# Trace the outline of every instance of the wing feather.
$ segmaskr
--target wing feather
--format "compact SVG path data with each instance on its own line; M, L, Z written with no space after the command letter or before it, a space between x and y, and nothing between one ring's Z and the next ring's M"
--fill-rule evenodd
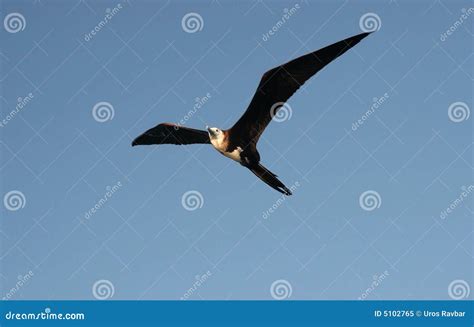
M262 77L252 101L243 115L230 130L230 135L237 140L243 140L249 144L252 143L256 145L260 136L273 117L287 100L310 78L328 64L358 43L370 33L363 33L343 40L311 53L302 56L280 66L274 68L266 72Z
M145 132L133 140L132 146L140 145L161 144L173 144L177 145L194 144L203 144L210 143L209 137L206 131L189 128L169 123L161 123Z

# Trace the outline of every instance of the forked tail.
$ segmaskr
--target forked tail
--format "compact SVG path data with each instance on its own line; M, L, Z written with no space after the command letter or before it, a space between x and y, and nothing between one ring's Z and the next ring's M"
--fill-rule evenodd
M293 194L292 193L280 180L279 180L275 174L271 172L262 165L259 162L258 164L248 167L252 172L264 182L276 190L288 196Z

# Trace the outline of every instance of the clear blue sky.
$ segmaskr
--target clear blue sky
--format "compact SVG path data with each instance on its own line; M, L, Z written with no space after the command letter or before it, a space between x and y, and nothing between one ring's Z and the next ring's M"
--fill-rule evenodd
M1 197L15 190L20 202L1 206L0 235L1 244L0 273L2 298L17 285L19 275L34 274L10 298L15 299L94 299L93 284L106 279L113 287L113 299L180 299L195 284L197 275L209 274L189 299L272 299L271 284L282 279L291 287L291 299L356 299L364 295L369 299L449 299L449 285L458 279L473 287L473 194L469 194L447 214L443 214L473 181L472 170L472 104L473 57L472 52L472 13L461 25L456 23L472 1L143 1L2 1L0 11L3 22L10 13L20 13L19 25L0 28L1 119L10 118L0 129ZM204 129L205 125L229 128L245 110L264 71L298 56L361 32L359 21L367 13L376 13L380 29L318 74L290 99L291 120L271 123L258 144L263 162L288 186L297 185L293 196L285 199L246 170L205 145L130 147L131 139L159 122L178 122L184 118L186 126ZM197 209L188 211L182 204L182 196L188 191L197 191ZM182 18L189 13L198 13L197 27L190 24L191 34L182 29ZM368 190L377 196L375 207L360 205L359 197ZM387 99L356 128L352 128L381 96ZM298 8L282 25L277 22L298 3ZM455 102L465 102L452 108L460 116L448 116L448 108ZM95 120L92 108L101 101L110 104L99 108ZM196 110L196 98L208 100ZM113 17L105 24L100 23L108 12ZM27 104L15 111L19 98ZM273 27L277 31L269 37L263 37ZM382 282L373 288L374 277Z

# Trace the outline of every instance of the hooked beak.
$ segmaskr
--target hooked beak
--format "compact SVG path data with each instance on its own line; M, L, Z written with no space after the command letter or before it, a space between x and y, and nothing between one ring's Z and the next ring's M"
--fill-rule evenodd
M207 129L209 134L213 136L215 135L213 131L210 127L206 126L206 130Z

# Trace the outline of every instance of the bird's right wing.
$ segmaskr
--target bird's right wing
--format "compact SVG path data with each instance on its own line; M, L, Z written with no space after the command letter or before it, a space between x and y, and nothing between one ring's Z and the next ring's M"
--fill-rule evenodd
M173 144L177 145L194 144L203 144L210 143L208 132L200 130L184 127L169 123L162 123L148 130L133 140L132 146L140 145L161 144Z
M328 64L354 46L371 33L363 33L348 38L321 49L302 56L280 66L274 68L268 71L263 75L252 100L246 111L230 130L232 136L248 144L251 143L256 144L260 136L275 114L292 95L310 78Z

